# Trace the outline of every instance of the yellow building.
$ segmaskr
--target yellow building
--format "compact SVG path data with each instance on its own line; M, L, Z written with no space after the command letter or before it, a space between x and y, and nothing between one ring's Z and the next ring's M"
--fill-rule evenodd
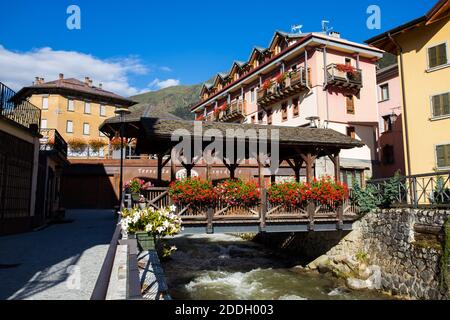
M405 150L405 167L408 175L427 173L438 171L450 170L450 53L450 0L441 0L427 13L422 17L405 24L366 41L369 44L397 55L400 71L403 105L403 135Z
M89 146L94 142L103 141L108 145L108 140L98 129L99 125L106 119L115 116L114 112L116 108L128 108L136 103L111 92L102 89L102 85L93 86L91 78L86 77L84 82L73 78L65 79L63 74L60 74L59 79L54 81L45 82L43 78L37 78L32 86L22 88L16 95L17 98L23 99L27 99L42 110L41 119L41 129L56 129L69 144L69 156L88 156L104 157L107 153L105 147L97 151ZM80 145L80 141L83 148L74 149L73 146Z

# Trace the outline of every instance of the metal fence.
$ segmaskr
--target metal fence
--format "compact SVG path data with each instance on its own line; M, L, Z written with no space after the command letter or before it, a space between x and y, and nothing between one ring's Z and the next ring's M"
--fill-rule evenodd
M17 123L27 128L33 128L33 125L36 130L40 127L41 110L37 107L26 100L16 101L12 99L16 93L16 92L0 82L0 115Z
M367 181L367 183L375 187L377 197L381 200L387 187L394 185L397 190L393 206L405 206L417 208L420 207L450 207L450 171L442 171L444 172L431 173L407 176L399 176L397 182L393 184L394 178L379 179Z

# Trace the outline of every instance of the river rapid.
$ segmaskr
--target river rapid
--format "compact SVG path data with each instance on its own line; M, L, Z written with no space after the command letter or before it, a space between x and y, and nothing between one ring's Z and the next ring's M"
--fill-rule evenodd
M169 244L177 245L178 249L173 255L171 259L163 263L170 294L173 299L202 300L328 300L336 299L345 300L391 299L378 291L353 291L346 288L342 280L337 279L330 275L325 275L312 272L306 272L295 266L305 262L299 257L289 256L279 252L273 252L256 243L244 240L234 235L215 234L213 235L182 235L170 240Z

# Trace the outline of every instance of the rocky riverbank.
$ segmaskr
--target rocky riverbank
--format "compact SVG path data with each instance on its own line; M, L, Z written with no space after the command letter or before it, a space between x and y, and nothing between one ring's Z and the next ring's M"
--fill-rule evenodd
M332 274L337 277L344 279L348 287L355 290L366 289L375 289L390 293L395 296L417 299L449 299L447 284L442 283L445 262L442 261L443 245L443 227L450 214L449 210L433 210L397 209L395 210L377 210L366 215L354 224L353 229L350 233L336 232L332 233L314 232L299 234L258 235L255 240L303 256L311 258L312 262L306 264L306 270Z

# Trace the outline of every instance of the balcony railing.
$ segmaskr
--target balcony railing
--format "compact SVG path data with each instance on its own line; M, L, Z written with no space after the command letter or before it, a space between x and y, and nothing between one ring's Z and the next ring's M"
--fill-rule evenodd
M26 100L12 101L12 97L17 93L2 83L0 83L0 116L4 117L17 123L27 128L36 130L40 127L41 110Z
M277 82L272 80L268 88L263 88L259 89L257 93L257 97L258 105L263 106L267 106L275 103L288 97L298 93L306 89L311 86L310 77L310 69L308 69L308 78L307 76L305 67L298 70L289 72L284 75L285 77L281 82Z
M68 146L66 141L64 139L59 133L56 129L41 129L40 132L42 136L40 140L40 151L55 151L60 153L63 157L67 157Z
M336 86L347 88L353 88L358 89L362 88L362 69L353 68L352 72L343 71L338 64L331 64L327 66L327 75L326 84Z
M244 100L236 100L231 102L227 105L226 110L219 113L218 120L223 122L234 121L239 120L244 118L246 114L246 101Z

